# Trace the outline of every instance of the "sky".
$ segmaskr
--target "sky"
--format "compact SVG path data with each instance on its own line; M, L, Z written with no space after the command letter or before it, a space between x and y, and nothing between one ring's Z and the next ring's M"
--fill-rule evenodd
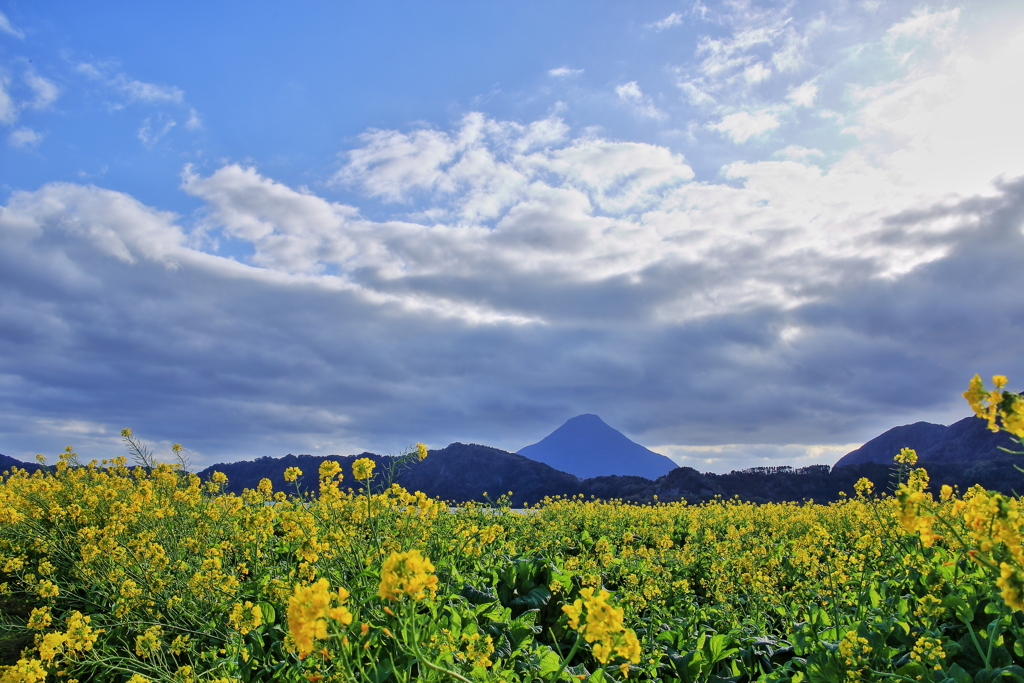
M891 427L923 420L946 425L971 414L961 395L973 375L1007 374L1011 388L1024 386L1024 3L1009 2L556 2L166 3L0 0L0 453L26 460L73 445L83 460L121 454L120 429L129 426L163 458L180 441L195 466L283 454L399 453L411 444L481 443L512 451L538 441L574 415L593 412L634 440L685 465L717 473L754 466L828 464Z

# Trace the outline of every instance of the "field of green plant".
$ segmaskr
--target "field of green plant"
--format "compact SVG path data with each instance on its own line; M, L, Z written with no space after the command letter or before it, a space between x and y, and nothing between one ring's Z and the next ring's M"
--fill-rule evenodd
M679 503L643 506L578 499L549 500L525 515L503 506L467 506L450 513L448 505L392 486L375 493L367 483L387 478L368 459L355 462L356 482L340 481L340 466L328 461L319 471L319 492L273 491L268 481L241 496L223 494L224 476L203 482L180 467L157 463L126 429L125 440L140 464L129 469L127 458L81 464L69 448L48 471L6 473L0 494L0 683L51 681L366 681L813 681L1024 681L1024 553L1020 499L981 490L928 492L926 475L908 449L896 455L893 482L859 482L856 495L836 504L751 504L721 499L695 506ZM989 392L976 377L965 397L992 426L1024 437L1024 399L1003 389L1005 377ZM422 445L407 458L426 456Z

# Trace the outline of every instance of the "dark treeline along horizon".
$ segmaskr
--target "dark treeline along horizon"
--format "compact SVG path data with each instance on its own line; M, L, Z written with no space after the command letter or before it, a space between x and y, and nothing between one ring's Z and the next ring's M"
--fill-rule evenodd
M364 484L353 477L352 462L365 456L378 464L371 486L375 491L392 483L456 505L472 501L488 504L501 503L523 508L548 498L573 496L638 503L686 501L695 504L718 497L754 502L832 502L854 494L854 484L863 476L875 483L877 492L887 491L896 479L892 457L905 446L917 450L920 464L928 470L932 492L947 484L963 491L974 485L1013 496L1024 492L1024 458L1020 444L1002 432L997 434L987 430L985 420L970 416L948 427L923 422L893 428L840 459L835 466L815 465L799 468L784 466L758 466L722 474L702 472L690 467L678 467L655 479L617 475L580 478L526 457L484 445L455 443L429 452L427 459L400 463L397 457L365 453L343 456L286 455L211 465L197 473L205 481L217 470L229 478L224 490L238 494L257 487L262 478L270 479L275 491L315 496L319 466L326 460L338 461L343 471L343 488L361 489ZM0 455L0 471L16 466L33 471L43 466ZM285 482L284 471L297 466L304 473L294 483Z

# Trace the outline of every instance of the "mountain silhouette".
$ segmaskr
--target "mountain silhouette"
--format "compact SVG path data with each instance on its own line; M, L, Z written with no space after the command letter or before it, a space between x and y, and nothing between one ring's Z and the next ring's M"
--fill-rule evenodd
M1005 432L994 433L988 429L986 420L971 415L949 426L922 422L892 428L841 458L834 467L865 463L893 464L893 458L903 447L915 449L920 463L960 463L965 465L981 461L1004 459L1007 453L1000 448L1018 451L1021 447Z
M654 480L677 467L673 461L634 442L593 414L585 414L570 419L557 429L539 442L520 449L518 454L549 465L557 470L570 473L582 478L615 475L639 476Z

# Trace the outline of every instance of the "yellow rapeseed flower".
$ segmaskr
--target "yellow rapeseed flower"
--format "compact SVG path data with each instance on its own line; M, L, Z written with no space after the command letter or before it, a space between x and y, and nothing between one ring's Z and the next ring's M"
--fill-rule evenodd
M341 479L340 472L341 474L341 466L335 461L324 461L319 468L319 477L322 479L328 479L338 475L338 478Z
M259 627L263 622L263 616L262 611L258 605L254 605L250 600L243 603L235 603L229 613L229 624L243 635L247 635L250 631Z
M371 475L375 466L375 462L369 458L360 458L353 463L353 476L358 480L368 479Z
M296 584L293 595L289 598L288 617L288 630L294 641L299 658L304 658L314 650L314 640L327 638L327 618L333 619L346 626L352 623L354 617L345 606L349 593L345 588L339 588L333 594L329 589L329 582L324 577L311 585ZM339 603L332 607L333 602Z
M623 626L624 613L622 609L614 607L606 602L611 595L603 589L596 592L591 586L580 590L581 597L571 605L564 605L561 610L568 615L570 627L579 632L592 647L593 654L601 663L608 663L615 654L635 663L640 663L640 645L635 633Z
M287 482L294 482L298 477L302 475L302 471L297 467L288 467L284 472L284 480Z
M382 566L378 595L383 599L398 600L405 594L415 600L420 600L427 597L433 598L437 589L437 580L434 567L428 558L423 557L419 551L414 549L403 553L393 552Z

